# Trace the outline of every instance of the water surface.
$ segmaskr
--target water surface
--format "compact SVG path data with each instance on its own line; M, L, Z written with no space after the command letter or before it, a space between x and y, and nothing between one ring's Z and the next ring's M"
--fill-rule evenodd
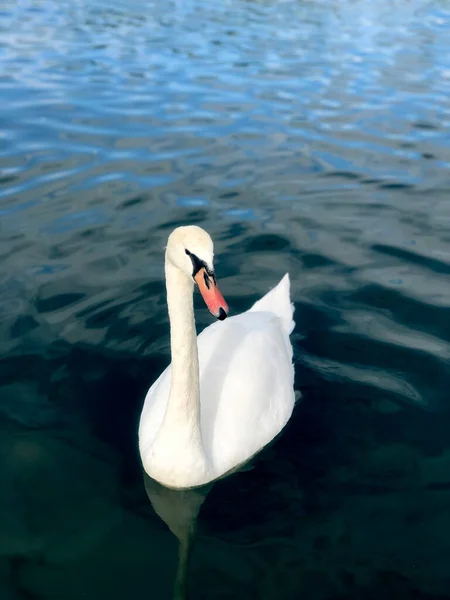
M404 1L201 1L5 0L0 8L0 417L2 428L0 455L0 584L3 598L74 599L169 598L176 554L174 539L150 508L142 483L136 447L136 427L145 392L170 359L163 273L163 252L168 234L178 224L199 223L216 240L216 274L233 313L244 310L289 271L297 325L293 337L297 387L303 397L282 437L262 453L253 468L215 486L200 515L200 537L192 563L191 598L293 599L446 598L450 593L450 475L449 405L450 311L450 12L446 2ZM199 330L212 321L197 298Z

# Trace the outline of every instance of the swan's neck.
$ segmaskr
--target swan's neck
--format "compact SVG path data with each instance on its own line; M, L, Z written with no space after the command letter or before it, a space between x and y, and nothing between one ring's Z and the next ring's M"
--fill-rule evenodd
M193 305L193 282L179 269L167 261L166 266L166 277L167 299L170 324L171 366L172 371L169 407L173 418L178 414L184 419L188 417L190 421L198 421L199 413L199 377L198 354Z
M201 436L200 417L199 370L198 353L193 304L193 282L188 276L166 259L165 273L166 277L167 299L170 323L171 367L171 384L168 403L162 426L164 437L171 447L166 449L173 455L179 469L194 470L200 476L206 469L206 458L204 454Z

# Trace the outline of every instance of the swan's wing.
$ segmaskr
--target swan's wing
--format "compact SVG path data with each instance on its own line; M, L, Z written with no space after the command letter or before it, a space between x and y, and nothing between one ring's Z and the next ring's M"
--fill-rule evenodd
M222 323L216 323L205 329L198 338L200 370L200 384L202 435L205 450L211 458L218 475L246 461L278 434L284 426L292 413L295 397L293 388L294 370L292 363L292 347L282 321L271 312L245 312Z
M281 320L284 329L288 335L293 331L295 324L293 318L294 310L294 306L290 298L290 280L289 275L287 272L279 283L261 298L255 302L249 311L257 311L270 312L278 316Z

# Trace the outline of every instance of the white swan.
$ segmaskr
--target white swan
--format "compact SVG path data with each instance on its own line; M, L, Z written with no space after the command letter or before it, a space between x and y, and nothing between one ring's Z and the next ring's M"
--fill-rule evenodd
M204 230L195 225L176 228L169 237L165 257L165 268L172 362L151 387L146 395L139 426L139 448L144 469L149 476L169 488L184 489L203 485L220 478L249 460L281 431L291 416L295 400L291 342L289 338L294 326L289 277L287 273L279 284L245 312L224 321L229 309L217 286L213 271L213 241ZM211 313L223 322L217 322L205 328L197 338L196 334L193 305L194 280L197 284Z

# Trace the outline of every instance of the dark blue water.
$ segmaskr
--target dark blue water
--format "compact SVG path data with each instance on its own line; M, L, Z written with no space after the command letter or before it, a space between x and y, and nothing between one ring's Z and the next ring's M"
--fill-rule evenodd
M5 0L0 7L0 595L3 600L169 599L176 560L176 541L152 509L144 491L137 452L137 423L146 390L170 360L163 273L163 251L169 232L179 224L198 223L216 240L216 274L233 313L243 310L290 271L297 324L293 337L297 387L303 397L283 435L260 455L253 469L216 484L202 508L190 579L191 599L306 600L436 599L450 597L450 11L447 3L398 0L246 1ZM200 330L211 320L199 301L197 319Z

